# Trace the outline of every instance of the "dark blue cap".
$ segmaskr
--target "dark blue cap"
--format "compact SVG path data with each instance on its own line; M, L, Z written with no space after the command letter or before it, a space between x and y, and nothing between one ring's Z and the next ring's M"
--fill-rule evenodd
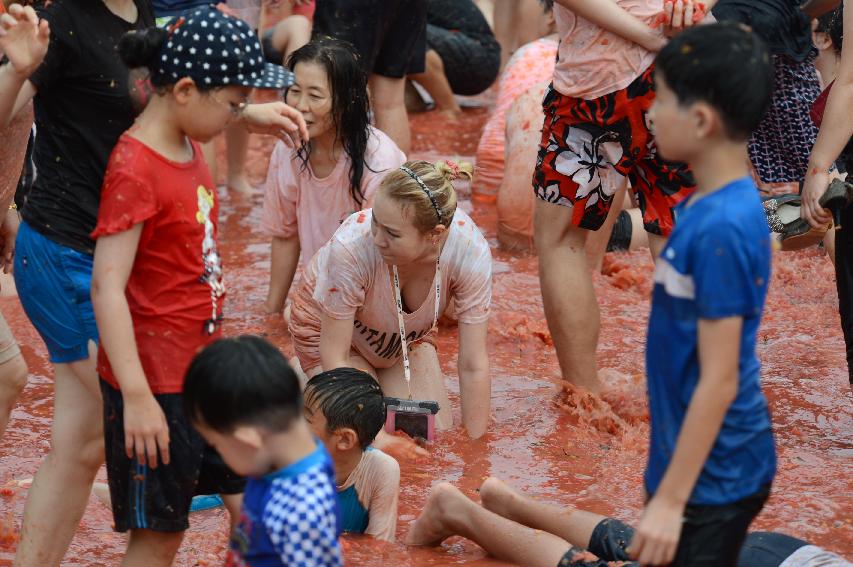
M282 66L265 62L258 37L246 22L226 15L210 5L173 18L166 26L169 35L162 46L156 73L166 78L177 80L183 77L190 77L201 87L241 86L265 89L286 89L294 83L294 75Z

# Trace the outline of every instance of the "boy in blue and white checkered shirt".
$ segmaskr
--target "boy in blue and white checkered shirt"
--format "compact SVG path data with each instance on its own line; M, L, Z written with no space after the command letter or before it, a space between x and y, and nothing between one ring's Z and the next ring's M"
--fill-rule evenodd
M303 405L298 379L282 354L272 345L258 337L244 336L215 342L198 354L188 370L184 385L185 411L193 425L234 471L249 478L245 491L241 516L233 532L227 565L259 567L273 566L336 567L343 564L338 538L341 526L332 460L321 443L317 442L302 415Z

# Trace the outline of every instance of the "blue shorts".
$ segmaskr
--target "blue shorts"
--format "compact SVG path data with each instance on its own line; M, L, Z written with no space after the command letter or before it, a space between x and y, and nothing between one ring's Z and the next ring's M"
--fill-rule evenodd
M90 292L93 264L93 256L56 243L22 222L17 236L14 263L14 277L21 303L27 315L47 346L52 363L68 363L87 359L89 355L88 346L89 340L98 342L98 333L94 315Z

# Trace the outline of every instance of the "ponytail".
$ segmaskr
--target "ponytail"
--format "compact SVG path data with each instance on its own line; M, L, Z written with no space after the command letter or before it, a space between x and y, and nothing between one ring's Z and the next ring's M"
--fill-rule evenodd
M156 27L150 27L143 30L131 31L124 34L121 38L117 47L119 55L124 63L131 69L140 68L148 68L153 86L160 87L168 85L166 78L161 76L155 72L157 68L157 60L168 35L167 30Z

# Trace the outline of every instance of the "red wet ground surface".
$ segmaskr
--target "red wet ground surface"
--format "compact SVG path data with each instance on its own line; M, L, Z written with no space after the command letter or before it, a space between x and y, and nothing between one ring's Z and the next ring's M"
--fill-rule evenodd
M644 333L648 314L652 264L646 252L611 255L603 275L594 277L603 319L599 363L610 389L605 402L561 392L553 380L559 373L542 311L535 257L510 255L495 248L494 292L489 349L493 380L493 421L488 435L474 442L452 432L440 435L427 460L402 463L399 537L421 509L431 485L441 479L454 482L470 495L489 474L499 476L515 486L551 502L582 507L630 521L638 520L642 505L641 479L647 447L648 429L643 374ZM764 389L770 401L779 454L779 471L770 501L752 527L783 531L853 558L853 410L838 319L833 272L827 259L817 251L777 254L769 300L759 342ZM8 564L13 556L26 493L14 481L32 476L48 448L53 386L45 349L14 298L2 298L0 307L20 342L31 372L30 382L17 407L0 450L0 564ZM259 231L261 197L249 199L224 198L220 235L229 290L226 333L263 333L290 355L293 349L281 318L262 315L269 265L269 245ZM438 549L418 549L349 537L343 541L349 565L500 565L472 543L454 538ZM485 109L470 110L455 127L435 115L414 115L414 156L472 157L486 113ZM64 565L115 565L120 559L125 539L111 530L111 514L101 503L91 501ZM227 530L223 511L194 513L177 565L221 565ZM456 329L444 327L438 347L458 421ZM255 138L252 144L251 173L255 183L263 179L270 142ZM474 218L496 248L496 217L491 205L474 205Z

